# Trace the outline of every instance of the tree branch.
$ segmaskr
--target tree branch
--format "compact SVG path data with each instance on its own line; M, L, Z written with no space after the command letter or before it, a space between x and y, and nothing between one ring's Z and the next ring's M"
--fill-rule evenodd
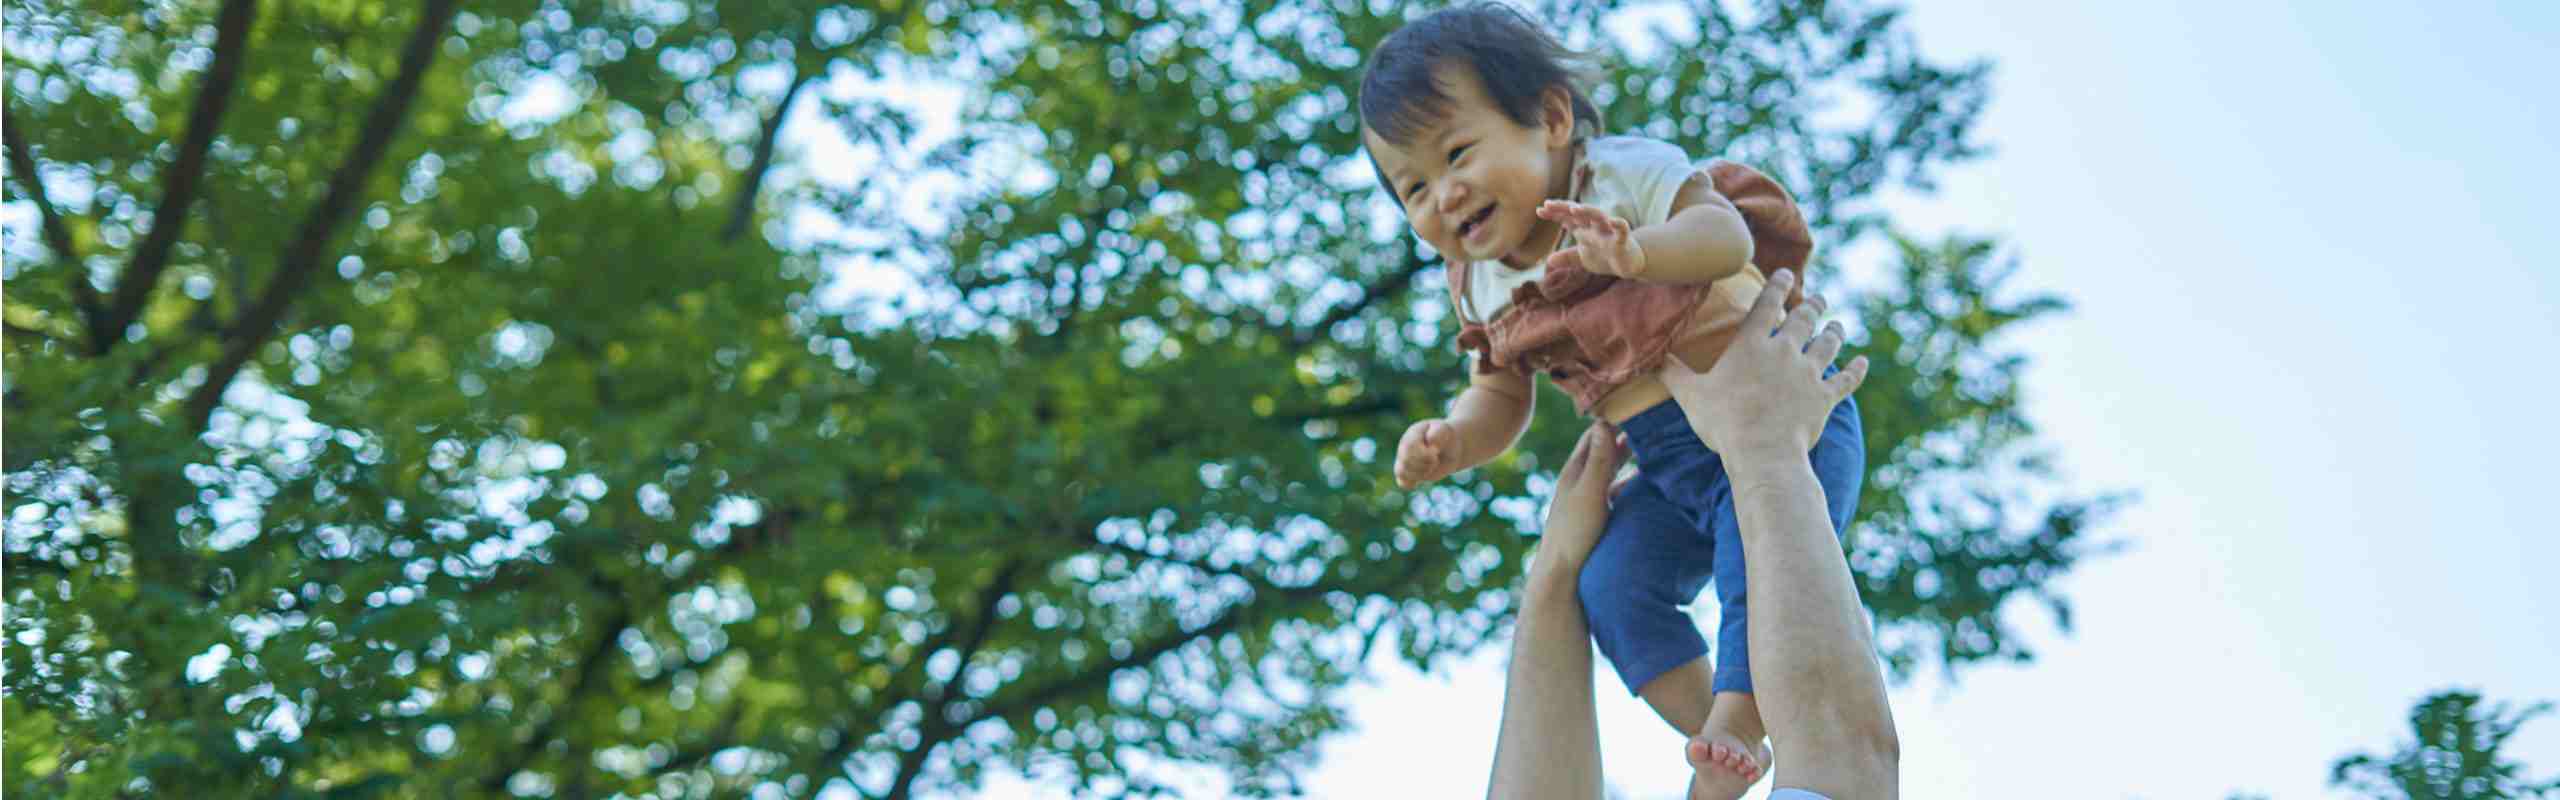
M1430 263L1408 249L1404 267L1374 283L1364 286L1359 297L1330 311L1314 325L1294 332L1292 336L1292 350L1303 350L1325 335L1332 327L1357 315L1376 303L1404 291Z
M663 767L656 768L655 774L661 776L690 771L716 754L739 744L736 734L748 703L743 700L731 704L730 710L712 732L696 744L676 751Z
M1235 630L1246 622L1251 611L1272 609L1272 602L1317 597L1331 591L1357 590L1378 591L1408 583L1428 565L1423 559L1410 559L1404 569L1394 574L1380 576L1373 587L1319 585L1278 590L1278 597L1254 597L1230 604L1217 618L1196 629L1185 631L1178 630L1132 650L1128 656L1116 659L1085 672L998 702L989 702L977 714L955 726L962 729L981 721L1008 717L1055 702L1062 697L1099 686L1120 670L1144 665L1193 641L1220 636Z
M226 0L220 14L213 58L190 115L176 161L169 169L165 191L152 217L151 228L137 247L130 266L119 276L103 316L90 319L91 347L96 354L103 355L122 337L123 330L138 316L149 295L168 266L171 251L186 226L187 215L198 194L206 168L205 163L248 51L246 40L256 12L254 0Z
M959 727L949 725L945 713L951 701L950 690L965 674L968 663L983 645L996 620L996 605L1012 592L1023 571L1031 565L1031 559L1015 558L1005 563L977 595L976 615L967 634L961 635L956 624L938 632L915 650L917 657L902 668L920 676L927 658L949 645L956 635L965 637L960 650L960 660L951 678L923 690L926 709L922 740L915 749L902 756L898 776L888 797L904 797L931 750ZM839 768L867 737L854 731L852 724L867 715L858 714L839 731L838 742L815 763Z
M58 210L50 201L31 148L22 134L22 123L13 115L0 110L0 138L4 138L11 172L16 175L39 213L43 236L54 257L70 266L70 285L75 306L81 314L83 325L95 325L100 315L100 298L88 281L87 271L78 256L70 233Z
M959 650L959 658L951 677L937 683L930 691L918 745L900 757L898 769L890 791L884 796L890 800L901 800L909 795L915 780L920 777L926 760L941 743L964 730L965 726L951 723L948 716L954 686L965 677L967 668L996 622L996 603L1009 593L1018 572L1027 562L1017 558L1006 563L981 592L977 615Z
M575 714L586 698L597 689L600 670L618 644L622 632L632 621L629 603L609 603L608 622L600 627L599 635L579 661L576 680L559 706L538 725L522 746L511 753L481 782L483 791L493 793L503 790L507 781L533 759L553 738L553 732L562 720Z
M1158 556L1086 536L1079 540L1107 549L1214 574L1234 575L1249 581L1255 596L1231 604L1212 621L1190 630L1177 630L1134 648L1127 654L1047 685L1007 695L1004 687L966 718L953 720L947 711L951 699L943 695L926 701L928 707L919 725L917 746L901 754L894 781L884 798L903 800L910 795L934 749L980 722L1012 717L1102 685L1121 670L1143 666L1194 641L1222 636L1240 629L1254 612L1271 610L1275 603L1317 598L1332 590L1372 592L1406 584L1430 564L1420 559L1407 560L1403 571L1376 574L1367 586L1334 586L1280 587L1260 577L1238 571L1218 569L1193 561ZM838 742L816 763L839 766L869 738L849 728L841 730ZM927 656L947 643L952 629L947 629L916 651ZM1003 593L982 591L981 606L990 612Z
M422 19L403 46L398 75L376 100L355 146L332 177L319 203L309 212L281 258L277 272L252 306L242 313L232 328L221 356L187 402L186 413L193 430L203 431L213 408L246 361L272 334L274 328L316 268L338 225L356 203L367 180L397 134L453 16L458 0L427 0Z
M924 763L932 751L958 731L958 727L937 718L927 718L921 727L918 746L901 755L895 777L889 791L881 797L885 800L904 800L910 796L914 782L922 775Z
M742 187L732 203L730 215L721 232L722 242L732 242L743 235L751 221L756 200L761 185L772 164L779 133L796 98L819 70L799 68L786 92L764 124Z
M1194 630L1174 632L1131 650L1128 656L1116 659L1079 674L1024 693L1000 703L989 703L964 724L974 724L979 721L1007 717L1049 704L1064 696L1099 686L1122 669L1142 666L1192 641L1223 635L1236 629L1245 621L1248 610L1256 604L1252 601L1240 601L1230 605L1218 618Z
M1155 555L1142 548L1122 543L1105 541L1089 535L1086 539L1095 547L1146 561L1181 567L1208 576L1225 576L1237 578L1255 590L1277 593L1288 590L1271 582L1266 576L1234 567L1217 567L1198 560L1169 555Z
M579 666L579 674L561 708L537 728L501 771L483 778L484 790L496 792L554 739L558 721L571 715L593 693L597 671L619 641L621 633L635 622L629 608L660 608L676 591L656 591L654 600L635 601L637 590L613 584L589 571L587 580L600 596L615 599L616 609L608 624L606 635L594 643ZM708 565L762 551L764 545L785 540L802 515L797 510L785 509L769 514L756 525L736 529L728 542L712 551ZM685 751L685 759L698 760L731 746L742 708L734 709L722 728L704 741L703 749ZM623 694L632 695L670 683L678 672L703 666L699 663L664 665L656 674L621 687ZM514 574L502 583L494 577L475 590L523 588L540 575L539 570ZM672 765L660 772L677 771Z
M1006 562L980 592L975 605L977 611L971 627L958 649L959 659L952 676L938 683L931 691L931 701L937 709L949 705L953 687L965 677L967 668L994 628L997 620L996 606L1003 598L1011 593L1021 572L1029 563L1028 559L1016 558Z
M1286 425L1298 425L1319 420L1332 420L1364 416L1395 410L1404 406L1404 398L1400 392L1372 392L1367 400L1338 406L1328 406L1273 416L1273 421Z
M924 777L924 765L937 747L978 723L1050 703L1056 697L1093 688L1125 669L1145 664L1201 638L1223 635L1244 623L1244 611L1253 603L1234 603L1214 621L1193 631L1179 631L1129 651L1128 655L1035 691L1004 705L989 705L963 721L950 721L941 702L924 716L924 726L919 726L915 747L899 757L899 777L893 780L882 800L906 800L919 777Z

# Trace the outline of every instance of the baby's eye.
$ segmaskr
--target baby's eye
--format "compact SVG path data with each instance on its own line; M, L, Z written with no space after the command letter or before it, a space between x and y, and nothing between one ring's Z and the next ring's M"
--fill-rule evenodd
M1425 185L1421 181L1416 181L1408 186L1405 193L1406 199L1410 200L1417 196Z
M1468 143L1453 148L1449 155L1449 161L1454 164L1461 155L1472 147L1472 143Z

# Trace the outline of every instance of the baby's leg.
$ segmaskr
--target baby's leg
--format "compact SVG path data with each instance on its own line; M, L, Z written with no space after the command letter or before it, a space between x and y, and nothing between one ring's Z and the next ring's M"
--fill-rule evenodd
M1579 594L1594 641L1629 689L1685 734L1695 733L1709 712L1707 645L1694 620L1680 607L1697 597L1712 571L1710 541L1699 531L1694 519L1669 500L1650 480L1640 478L1629 483L1613 501L1607 528L1580 575Z
M1695 599L1713 568L1711 540L1698 526L1696 518L1672 502L1649 478L1633 480L1613 502L1608 528L1580 576L1579 592L1593 638L1628 687L1682 734L1696 737L1707 723L1713 702L1706 642L1689 615L1680 606ZM1692 796L1715 800L1730 800L1750 785L1751 778L1701 765Z

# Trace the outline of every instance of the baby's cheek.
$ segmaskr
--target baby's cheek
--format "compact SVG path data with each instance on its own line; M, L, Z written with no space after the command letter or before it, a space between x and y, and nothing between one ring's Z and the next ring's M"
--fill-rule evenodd
M1416 236L1437 251L1448 252L1452 244L1444 239L1441 226L1416 224L1409 226Z

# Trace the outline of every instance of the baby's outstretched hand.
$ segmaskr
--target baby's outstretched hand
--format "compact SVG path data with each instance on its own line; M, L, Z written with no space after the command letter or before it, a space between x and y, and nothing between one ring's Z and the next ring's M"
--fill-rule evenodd
M1438 480L1455 471L1457 456L1457 430L1444 419L1432 419L1414 423L1404 434L1397 449L1394 471L1399 487L1409 490Z
M1558 223L1574 236L1576 244L1552 254L1545 262L1551 266L1572 266L1595 273L1623 277L1636 277L1644 271L1644 253L1632 233L1629 223L1595 207L1571 201L1548 200L1537 209L1539 217Z

